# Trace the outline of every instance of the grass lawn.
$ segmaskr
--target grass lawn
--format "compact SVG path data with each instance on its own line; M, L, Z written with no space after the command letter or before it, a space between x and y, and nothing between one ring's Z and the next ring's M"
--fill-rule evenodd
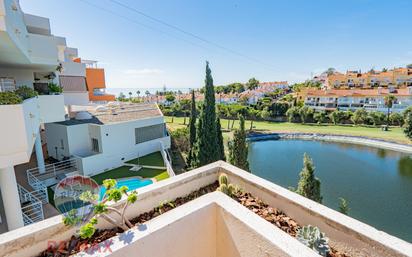
M125 163L136 164L152 166L160 166L164 167L165 166L162 156L160 152L156 152L145 156L128 161Z
M389 131L382 131L380 128L348 125L338 125L324 124L320 125L316 124L305 124L282 122L274 122L257 121L253 122L254 131L265 132L292 132L315 133L343 135L359 136L373 138L405 144L411 144L412 142L405 137L401 128L397 127L391 127ZM184 126L183 123L183 118L179 117L174 117L174 123L171 123L171 117L165 117L168 127L173 130ZM228 120L224 119L221 119L221 125L223 129L226 129L228 125ZM250 126L250 122L246 121L245 127L248 129ZM226 138L230 135L226 131L223 136ZM238 122L235 122L234 128L238 126Z
M166 170L143 168L138 171L130 171L131 166L122 166L117 168L116 168L106 172L105 172L91 177L100 185L101 185L105 179L118 179L137 176L140 176L144 178L156 178L157 181L168 178L168 174Z

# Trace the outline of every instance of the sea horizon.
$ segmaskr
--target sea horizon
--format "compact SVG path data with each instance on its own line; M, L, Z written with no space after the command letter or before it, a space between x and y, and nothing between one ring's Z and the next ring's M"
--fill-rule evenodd
M136 91L140 91L140 96L144 96L146 91L148 91L152 94L153 94L157 91L164 91L165 88L161 87L158 87L154 88L106 88L106 92L109 94L113 94L117 96L121 93L125 94L127 97L129 92L132 92L132 95L135 96L137 95ZM166 91L172 91L176 92L179 90L184 93L188 93L189 92L191 88L167 88L166 86Z

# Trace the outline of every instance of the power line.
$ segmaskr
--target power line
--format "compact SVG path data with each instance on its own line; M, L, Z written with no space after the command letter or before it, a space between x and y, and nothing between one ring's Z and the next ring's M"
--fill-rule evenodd
M154 17L143 12L133 7L127 5L123 3L116 0L110 0L111 2L129 10L130 10L151 20L156 22L173 29L188 36L192 37L203 42L214 46L230 53L244 58L249 60L274 69L274 67L253 57L248 56L216 43L197 35L193 33L180 28L174 25Z
M191 41L178 37L173 34L167 32L148 25L137 21L128 17L112 11L108 9L95 4L91 3L86 0L79 0L91 6L103 11L122 18L147 29L162 33L166 35L175 39L177 39L195 46L202 48L206 50L210 50L210 49L203 46L195 43Z

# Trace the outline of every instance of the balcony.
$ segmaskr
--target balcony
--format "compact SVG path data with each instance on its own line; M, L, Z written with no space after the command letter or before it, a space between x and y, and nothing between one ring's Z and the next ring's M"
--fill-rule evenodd
M51 35L50 22L48 18L46 18L29 14L24 14L24 19L27 29L28 32L31 33L36 34L49 36Z
M43 65L51 66L56 67L58 63L58 51L54 37L55 36L47 36L29 33L28 36L30 46L29 51L30 58L32 63Z
M0 166L10 166L10 161L14 165L20 164L28 161L30 157L37 134L38 135L41 123L60 121L65 120L64 98L60 95L42 95L34 98L27 99L20 104L8 105L0 105L0 117L2 125L0 127L0 142L7 147L0 148Z
M314 252L305 247L294 238L260 217L229 197L219 192L212 192L188 202L111 239L98 245L94 249L103 249L109 243L111 251L105 252L103 256L192 256L195 251L197 256L317 256ZM216 181L220 173L226 173L231 183L237 185L274 208L278 208L299 224L317 226L329 239L329 244L345 251L350 256L408 256L412 251L412 245L402 240L387 234L359 221L312 201L284 188L223 162L217 162L139 189L138 201L127 210L126 215L130 219L142 213L150 211L162 202L184 196ZM77 228L70 228L63 225L61 215L0 235L0 253L9 256L31 256L39 254L54 242L58 246L62 240L69 240ZM103 219L98 219L98 229L107 229L113 227ZM119 209L124 203L125 199L111 206Z

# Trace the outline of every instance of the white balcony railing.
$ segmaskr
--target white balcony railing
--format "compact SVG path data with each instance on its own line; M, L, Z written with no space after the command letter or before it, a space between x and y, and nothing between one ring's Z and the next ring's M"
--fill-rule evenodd
M43 207L42 204L43 204L41 200L19 184L17 185L18 189L21 206L22 213L23 217L24 225L28 225L42 220L44 219Z
M61 179L65 178L68 173L72 173L78 171L78 160L79 159L75 158L70 159L51 164L45 165L45 171L43 172L40 171L39 167L33 168L26 171L29 184L37 191L39 191L39 194L43 194L42 192L45 187L55 184L61 180Z
M16 87L15 80L11 78L0 78L0 92L4 92L17 90L16 89Z

